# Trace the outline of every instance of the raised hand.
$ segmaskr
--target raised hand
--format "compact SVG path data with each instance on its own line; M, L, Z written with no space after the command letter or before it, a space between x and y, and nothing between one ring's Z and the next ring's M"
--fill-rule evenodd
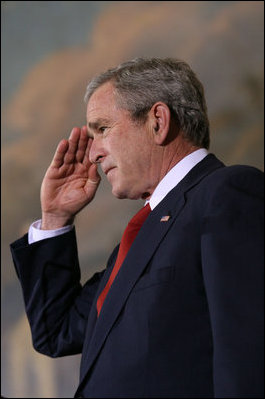
M87 136L87 129L85 126L81 128L73 128L68 140L62 140L57 147L54 157L44 177L41 188L42 225L41 228L46 230L59 228L73 222L75 215L91 202L94 197L100 181L100 176L97 170L97 165L93 164L89 161L89 151L93 140Z

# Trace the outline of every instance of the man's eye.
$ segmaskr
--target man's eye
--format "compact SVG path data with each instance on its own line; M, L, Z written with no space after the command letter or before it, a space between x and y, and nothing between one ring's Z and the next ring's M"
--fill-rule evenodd
M104 127L100 127L99 130L101 133L105 133L103 132L108 128L106 127L102 126Z

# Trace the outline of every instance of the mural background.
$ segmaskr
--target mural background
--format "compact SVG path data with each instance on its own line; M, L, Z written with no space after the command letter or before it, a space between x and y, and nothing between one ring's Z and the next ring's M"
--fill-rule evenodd
M211 126L211 150L227 164L250 164L263 170L263 126L264 6L262 1L90 1L1 1L2 65L2 137L2 313L2 395L9 397L72 397L78 382L80 356L56 359L50 359L35 352L32 347L29 327L24 312L22 293L14 271L8 245L28 231L29 224L40 217L39 192L41 181L59 140L68 137L73 126L80 126L85 123L85 105L83 101L86 85L92 76L123 61L139 56L170 56L186 60L197 73L205 88ZM112 197L109 184L103 175L96 199L77 219L76 224L83 282L97 270L103 269L109 254L120 238L125 225L132 215L141 205L141 201L118 200Z

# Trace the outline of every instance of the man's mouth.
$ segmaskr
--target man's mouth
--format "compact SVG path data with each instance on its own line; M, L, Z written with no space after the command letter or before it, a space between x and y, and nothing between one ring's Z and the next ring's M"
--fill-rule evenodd
M105 174L107 176L109 172L115 168L116 167L111 167L109 168L108 168L104 171L103 171Z

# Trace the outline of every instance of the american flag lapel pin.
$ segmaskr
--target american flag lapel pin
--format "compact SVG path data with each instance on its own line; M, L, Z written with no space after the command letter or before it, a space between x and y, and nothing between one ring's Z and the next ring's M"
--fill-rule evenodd
M160 220L160 222L167 222L171 217L171 215L164 215L166 216L162 216Z

